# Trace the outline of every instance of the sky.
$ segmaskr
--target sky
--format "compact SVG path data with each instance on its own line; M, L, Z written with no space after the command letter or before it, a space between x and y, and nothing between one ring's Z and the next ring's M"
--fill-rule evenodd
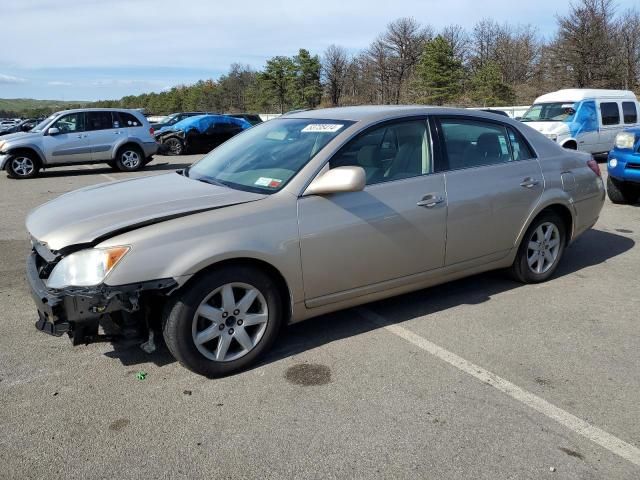
M394 19L409 16L437 30L449 24L458 24L470 30L480 18L491 18L499 23L533 24L544 39L555 33L557 14L565 14L569 8L569 0L541 0L529 1L507 0L320 0L238 0L234 1L202 0L0 0L0 98L25 98L75 100L115 99L123 96L164 90L176 85L193 83L200 79L215 78L227 72L231 63L247 64L259 70L271 56L296 54L299 48L306 48L313 54L320 54L331 44L341 45L354 52L364 48ZM618 0L618 11L637 5L638 0Z

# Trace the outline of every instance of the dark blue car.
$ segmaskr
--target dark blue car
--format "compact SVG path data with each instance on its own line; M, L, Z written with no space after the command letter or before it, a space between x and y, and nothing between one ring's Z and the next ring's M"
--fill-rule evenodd
M608 159L608 169L607 192L610 199L613 203L635 204L640 197L640 127L627 129L617 136L614 148L609 152Z

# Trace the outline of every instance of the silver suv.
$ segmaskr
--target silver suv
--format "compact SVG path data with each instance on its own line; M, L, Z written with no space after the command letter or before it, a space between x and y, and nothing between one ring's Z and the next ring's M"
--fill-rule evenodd
M152 127L141 113L135 110L113 109L76 109L57 112L40 123L29 132L22 132L5 136L0 139L0 170L6 170L11 178L34 178L42 168L91 163L108 163L112 168L124 171L135 171L145 166L157 151L158 146L154 139Z

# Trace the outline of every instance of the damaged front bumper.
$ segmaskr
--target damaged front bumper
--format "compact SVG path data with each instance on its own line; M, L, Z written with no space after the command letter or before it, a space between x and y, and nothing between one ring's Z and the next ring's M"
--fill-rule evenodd
M35 324L37 329L48 334L56 336L69 335L75 345L94 341L97 337L99 324L104 317L117 312L133 313L141 310L141 296L149 294L167 295L178 285L174 279L162 279L119 286L110 286L103 284L93 287L68 287L61 289L49 289L40 275L38 264L38 254L34 251L29 256L27 262L27 276L32 296L38 312L38 319Z

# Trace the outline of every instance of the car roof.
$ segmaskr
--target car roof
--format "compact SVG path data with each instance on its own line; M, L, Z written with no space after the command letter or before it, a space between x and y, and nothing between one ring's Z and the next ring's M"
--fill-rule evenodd
M58 114L62 114L82 112L108 111L136 113L143 114L138 110L134 109L118 108L79 108L75 109L62 110L54 113Z
M439 107L415 105L369 105L362 106L338 107L314 110L299 111L283 115L279 118L314 119L374 122L406 116L433 115L458 115L478 117L496 120L496 114L479 111L460 108ZM509 120L508 117L503 117L505 121Z
M594 89L564 89L557 91L548 93L537 98L534 103L559 102L574 102L589 99L603 98L618 99L627 99L635 101L636 97L632 91L624 90Z

